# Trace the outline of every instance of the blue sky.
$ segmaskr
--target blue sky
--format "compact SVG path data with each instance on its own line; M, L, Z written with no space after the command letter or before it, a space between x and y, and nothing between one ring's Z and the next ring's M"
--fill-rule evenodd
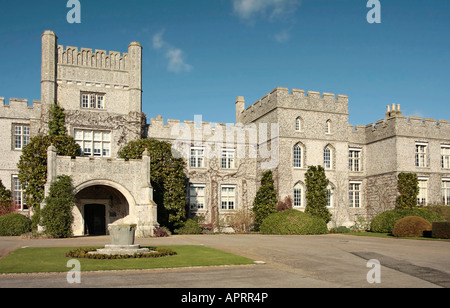
M150 0L106 1L81 0L81 24L69 24L66 19L68 9L66 0L41 0L36 1L2 1L0 5L0 96L32 99L40 99L40 66L41 34L46 30L54 30L61 45L126 52L129 42L138 41L143 45L143 110L149 118L161 115L166 119L193 120L195 114L201 114L204 121L231 123L235 121L234 103L237 96L245 96L247 107L278 86L282 87L349 95L350 124L369 124L383 118L388 104L402 104L403 114L450 120L450 0L381 0L381 24L369 24L365 18L370 9L366 7L367 0Z

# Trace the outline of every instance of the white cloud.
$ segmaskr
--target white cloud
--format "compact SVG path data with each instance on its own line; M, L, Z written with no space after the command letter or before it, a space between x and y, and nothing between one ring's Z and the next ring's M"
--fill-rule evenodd
M165 31L164 29L154 35L153 38L153 47L154 49L158 49L162 48L165 44L165 43L162 37Z
M278 33L274 35L274 39L279 43L283 43L288 41L290 39L290 35L289 31L285 29Z
M169 71L177 73L182 72L187 72L191 71L193 67L185 62L183 58L183 51L179 49L173 48L169 48L169 49L166 53L166 57L169 59L168 68Z
M279 18L283 18L293 13L301 3L301 0L232 0L233 4L233 11L241 20L250 21L257 16L264 16L268 15L271 20L274 20Z
M173 46L165 41L164 41L163 37L165 30L163 29L154 35L152 40L153 42L153 48L156 50L164 50L165 56L168 60L167 70L174 73L187 72L191 71L194 67L191 65L186 63L184 59L184 52L180 49Z

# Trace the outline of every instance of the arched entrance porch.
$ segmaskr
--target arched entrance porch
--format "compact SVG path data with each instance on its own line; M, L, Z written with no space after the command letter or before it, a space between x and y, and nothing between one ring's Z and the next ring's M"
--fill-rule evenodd
M75 188L74 192L77 200L77 205L73 211L74 219L73 232L76 236L89 234L89 229L94 229L94 233L97 233L97 229L103 232L103 220L106 234L108 224L136 224L136 237L147 237L153 235L154 228L158 226L157 219L157 206L153 200L153 190L150 183L150 158L146 150L143 154L142 159L126 161L122 159L114 159L79 157L76 158L57 156L55 147L49 146L47 154L47 182L45 186L45 195L48 195L49 188L58 175L67 175L71 177Z
M135 202L131 195L127 192L125 188L118 184L107 180L91 180L80 185L75 189L76 207L74 210L74 221L73 230L75 235L104 235L108 234L107 226L110 224L129 223L130 203L133 208Z

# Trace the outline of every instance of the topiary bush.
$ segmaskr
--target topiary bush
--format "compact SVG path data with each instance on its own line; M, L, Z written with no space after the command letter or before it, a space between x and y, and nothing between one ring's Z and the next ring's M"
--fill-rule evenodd
M72 224L74 220L72 210L75 204L74 188L72 184L71 176L63 175L57 177L56 181L52 183L49 190L49 194L45 199L46 204L42 212L42 225L45 229L45 233L56 238L67 238L72 236Z
M25 216L17 213L10 213L12 214L7 214L0 217L0 236L19 236L26 233L31 232L31 220Z
M276 207L278 202L277 197L277 193L274 186L273 174L271 170L269 170L263 173L261 181L261 185L257 192L254 200L252 209L254 213L254 228L257 232L259 230L262 222L266 218L271 214L276 212Z
M415 216L408 216L399 220L395 225L392 231L392 235L396 237L420 237L424 236L424 231L431 231L432 227L431 223L421 217Z
M421 208L411 208L409 209L401 209L389 210L382 213L373 218L370 225L370 231L374 232L385 233L391 233L396 223L401 219L408 216L416 216L421 217L431 223L436 222L441 222L446 220L437 213L429 209Z
M323 234L327 234L328 232L327 226L323 219L316 216L292 209L276 213L271 214L261 223L260 232L264 234L272 234L291 235L295 234L302 235Z

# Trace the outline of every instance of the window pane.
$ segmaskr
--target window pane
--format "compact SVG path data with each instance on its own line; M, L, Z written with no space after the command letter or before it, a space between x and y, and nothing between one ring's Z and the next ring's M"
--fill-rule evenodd
M110 155L110 144L108 143L103 143L103 151L102 156L107 157L111 156Z
M294 167L301 168L302 166L302 149L299 145L295 145L294 148Z
M302 205L302 188L300 184L297 184L294 188L294 207L301 207Z
M103 132L103 141L110 141L111 139L111 133L107 132Z
M92 141L92 131L84 131L84 140Z
M14 145L15 149L21 149L22 147L22 137L20 136L15 136L15 138Z
M74 133L76 141L77 140L83 140L83 131L79 130L75 130Z
M85 155L88 155L92 154L92 142L86 142L84 143L84 147L83 151Z

